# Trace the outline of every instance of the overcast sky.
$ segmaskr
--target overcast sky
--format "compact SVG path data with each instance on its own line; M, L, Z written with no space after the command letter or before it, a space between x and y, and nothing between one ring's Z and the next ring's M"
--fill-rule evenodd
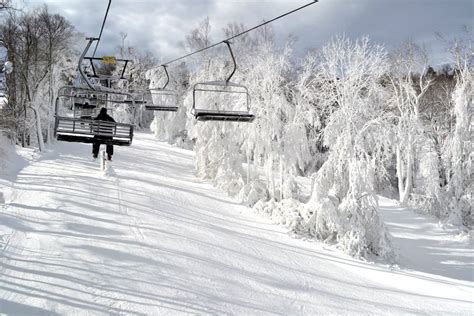
M433 64L448 62L447 56L444 52L445 48L434 33L439 32L448 39L463 36L463 25L472 29L474 15L473 0L320 0L318 3L274 23L275 34L281 43L290 33L298 37L296 53L301 56L306 49L318 47L325 43L333 36L343 33L351 37L366 35L378 42L382 42L389 47L395 46L406 40L411 40L426 46L433 58ZM99 49L99 54L110 54L120 42L120 31L128 34L127 40L129 45L140 46L152 52L162 60L176 57L186 53L181 45L187 33L198 25L206 16L210 18L213 40L218 41L223 39L222 29L227 23L238 22L250 27L304 4L312 0L113 0L109 15ZM47 3L51 11L65 16L81 32L88 36L98 36L108 0L16 0L24 9Z

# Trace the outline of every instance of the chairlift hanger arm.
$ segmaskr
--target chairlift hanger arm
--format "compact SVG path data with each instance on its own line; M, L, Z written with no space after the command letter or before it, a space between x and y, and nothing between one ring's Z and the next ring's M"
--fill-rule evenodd
M111 4L112 0L109 0L105 15L103 21L101 28L101 30L98 38L97 39L97 43L93 53L93 57L94 57L98 47L103 31L107 18L108 14Z
M90 37L92 38L86 38L86 40L88 40L86 47L80 57L78 63L78 69L80 73L86 84L90 89L95 90L94 86L90 81L85 74L83 69L82 68L82 63L85 57L93 42L99 40L98 38L94 38Z
M125 62L125 64L121 73L120 79L126 79L124 76L126 69L127 66L129 62L129 60L124 60Z
M167 80L164 86L162 86L164 87L160 89L164 90L166 88L169 83L170 79L167 69L167 65L162 65L162 66L164 69L167 79Z
M232 72L226 80L226 83L229 83L231 79L235 73L237 69L237 66L235 58L229 41L227 40L223 42L227 45L227 46L229 50L233 62L234 68Z
M93 72L93 77L98 77L97 72L96 74L96 70L92 60L90 60L90 64Z

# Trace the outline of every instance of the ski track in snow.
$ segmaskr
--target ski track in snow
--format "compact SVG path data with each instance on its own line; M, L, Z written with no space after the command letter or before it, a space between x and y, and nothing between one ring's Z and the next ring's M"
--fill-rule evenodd
M270 224L207 183L194 177L192 152L172 147L154 140L151 134L137 133L132 148L116 148L115 160L112 164L115 174L107 176L99 171L99 163L91 160L91 145L58 143L55 152L25 167L16 177L13 192L0 214L0 227L3 249L0 258L0 312L9 315L164 315L176 314L255 315L374 314L473 315L473 284L469 281L413 271L361 262L318 244L290 238L284 228Z

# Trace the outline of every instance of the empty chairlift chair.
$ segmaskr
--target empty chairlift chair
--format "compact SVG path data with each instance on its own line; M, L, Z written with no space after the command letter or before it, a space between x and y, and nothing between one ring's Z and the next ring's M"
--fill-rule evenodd
M177 92L166 88L170 80L166 65L163 65L167 80L163 88L150 88L151 99L152 103L145 104L145 109L152 111L163 111L174 112L178 111L177 100Z
M216 81L196 83L193 89L193 102L192 113L198 121L217 121L240 122L251 122L255 119L255 115L250 112L250 96L247 88L243 85L234 83L230 81L237 68L236 61L229 42L224 41L228 48L233 61L234 69L228 78L224 81Z
M97 108L97 96L96 96L92 94L84 94L80 95L77 95L73 97L74 105L74 110L79 112L78 115L74 115L74 116L78 116L83 119L92 119L94 116L96 112Z

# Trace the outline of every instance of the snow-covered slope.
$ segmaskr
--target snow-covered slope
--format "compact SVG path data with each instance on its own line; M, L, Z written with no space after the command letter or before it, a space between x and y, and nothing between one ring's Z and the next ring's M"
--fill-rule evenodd
M396 206L396 202L385 198L381 197L379 202L381 210L382 217L390 232L395 246L398 250L399 256L399 263L405 268L432 274L440 275L452 278L474 282L474 254L473 243L470 236L457 234L457 230L447 227L443 227L436 219L428 217L422 214L418 214L412 210Z
M99 171L99 163L91 161L90 145L58 143L55 153L25 167L16 178L13 189L0 213L0 230L3 234L4 246L0 260L0 313L12 315L85 315L92 314L163 315L188 313L195 314L259 314L305 315L326 314L389 314L464 315L473 314L473 290L471 282L411 271L406 271L358 261L315 243L290 238L281 227L272 225L204 182L193 177L193 153L156 142L150 134L137 134L132 148L117 148L113 167L115 175L105 176Z

